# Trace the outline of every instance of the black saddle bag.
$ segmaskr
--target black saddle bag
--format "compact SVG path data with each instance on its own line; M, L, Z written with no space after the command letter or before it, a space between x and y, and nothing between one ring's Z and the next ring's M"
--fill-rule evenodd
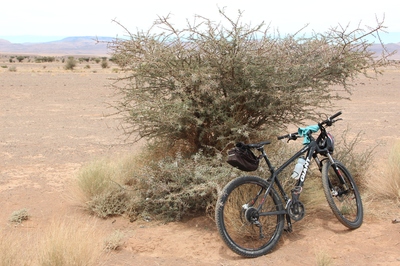
M251 150L242 143L237 143L235 148L232 149L228 151L228 157L227 162L234 167L235 167L243 171L256 171L259 165L259 158L257 158Z

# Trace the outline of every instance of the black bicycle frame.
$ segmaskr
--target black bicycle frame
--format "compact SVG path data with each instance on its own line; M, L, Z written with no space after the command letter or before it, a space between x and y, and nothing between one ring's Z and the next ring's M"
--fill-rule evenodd
M266 198L274 184L278 187L279 191L285 202L287 204L290 200L281 183L278 178L278 174L282 172L285 168L293 162L299 157L303 154L307 152L305 165L297 182L295 188L298 188L299 191L295 192L295 193L299 194L301 191L304 184L306 175L312 158L317 162L319 168L321 169L321 165L316 153L315 152L318 146L316 141L312 138L310 143L305 146L290 158L277 169L275 170L268 158L263 148L260 149L262 156L265 160L269 168L271 175L268 180L270 184L264 194L264 198ZM287 210L283 210L283 211L259 213L260 216L265 216L281 214L287 214ZM262 205L258 208L259 212L262 206Z

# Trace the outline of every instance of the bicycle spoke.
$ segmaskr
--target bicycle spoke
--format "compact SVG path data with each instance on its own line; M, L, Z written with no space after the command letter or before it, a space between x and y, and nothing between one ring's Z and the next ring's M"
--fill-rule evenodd
M326 197L331 208L336 217L345 225L351 229L357 228L361 225L363 217L363 213L361 199L357 188L348 170L340 163L336 163L332 165L328 162L325 166L323 173L323 181Z
M282 205L277 197L276 192L271 192L267 195L264 194L266 190L267 184L264 180L260 183L254 182L248 182L245 178L240 185L232 184L232 189L228 186L228 192L220 200L223 207L216 211L217 225L225 242L236 252L245 256L253 257L257 254L261 255L273 248L278 240L283 229L284 217ZM263 215L269 212L275 212L275 215ZM263 213L262 217L259 213Z

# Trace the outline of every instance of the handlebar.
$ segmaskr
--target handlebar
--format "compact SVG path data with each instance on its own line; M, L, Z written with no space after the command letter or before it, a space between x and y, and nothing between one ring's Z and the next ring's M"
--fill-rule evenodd
M319 123L318 124L319 128L322 129L324 125L329 126L330 126L337 121L342 119L334 119L337 117L341 115L343 113L340 111L335 114L331 116L325 120ZM298 137L298 132L294 132L296 133L292 133L281 136L278 136L277 139L280 140L287 138L290 140L296 140Z
M277 137L279 141L280 140L285 138L294 139L294 140L297 139L298 133L299 132L294 132L296 133L285 134L287 135L279 136Z
M340 111L338 112L327 119L319 123L318 124L321 129L321 126L325 125L330 126L335 122L338 120L334 120L334 119L342 114L342 112Z

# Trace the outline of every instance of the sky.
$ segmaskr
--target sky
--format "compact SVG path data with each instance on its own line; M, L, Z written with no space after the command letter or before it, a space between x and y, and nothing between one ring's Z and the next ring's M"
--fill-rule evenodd
M172 23L179 29L184 28L187 20L192 21L195 15L200 15L217 22L222 20L217 8L224 8L230 18L237 18L238 10L244 11L242 22L254 25L264 22L270 25L271 29L278 30L282 34L293 34L308 24L306 31L326 32L330 27L340 25L345 26L349 24L351 28L355 28L359 25L375 26L377 17L380 21L385 18L386 33L381 35L385 43L400 42L400 0L390 0L369 1L361 0L337 0L333 1L311 0L288 0L284 1L256 0L202 0L194 1L172 0L115 0L109 1L75 0L61 1L39 0L21 0L17 1L5 1L1 4L0 13L0 38L16 43L51 41L73 36L91 36L120 37L126 35L124 29L112 20L117 21L130 31L147 30L159 16L164 17L170 14Z

